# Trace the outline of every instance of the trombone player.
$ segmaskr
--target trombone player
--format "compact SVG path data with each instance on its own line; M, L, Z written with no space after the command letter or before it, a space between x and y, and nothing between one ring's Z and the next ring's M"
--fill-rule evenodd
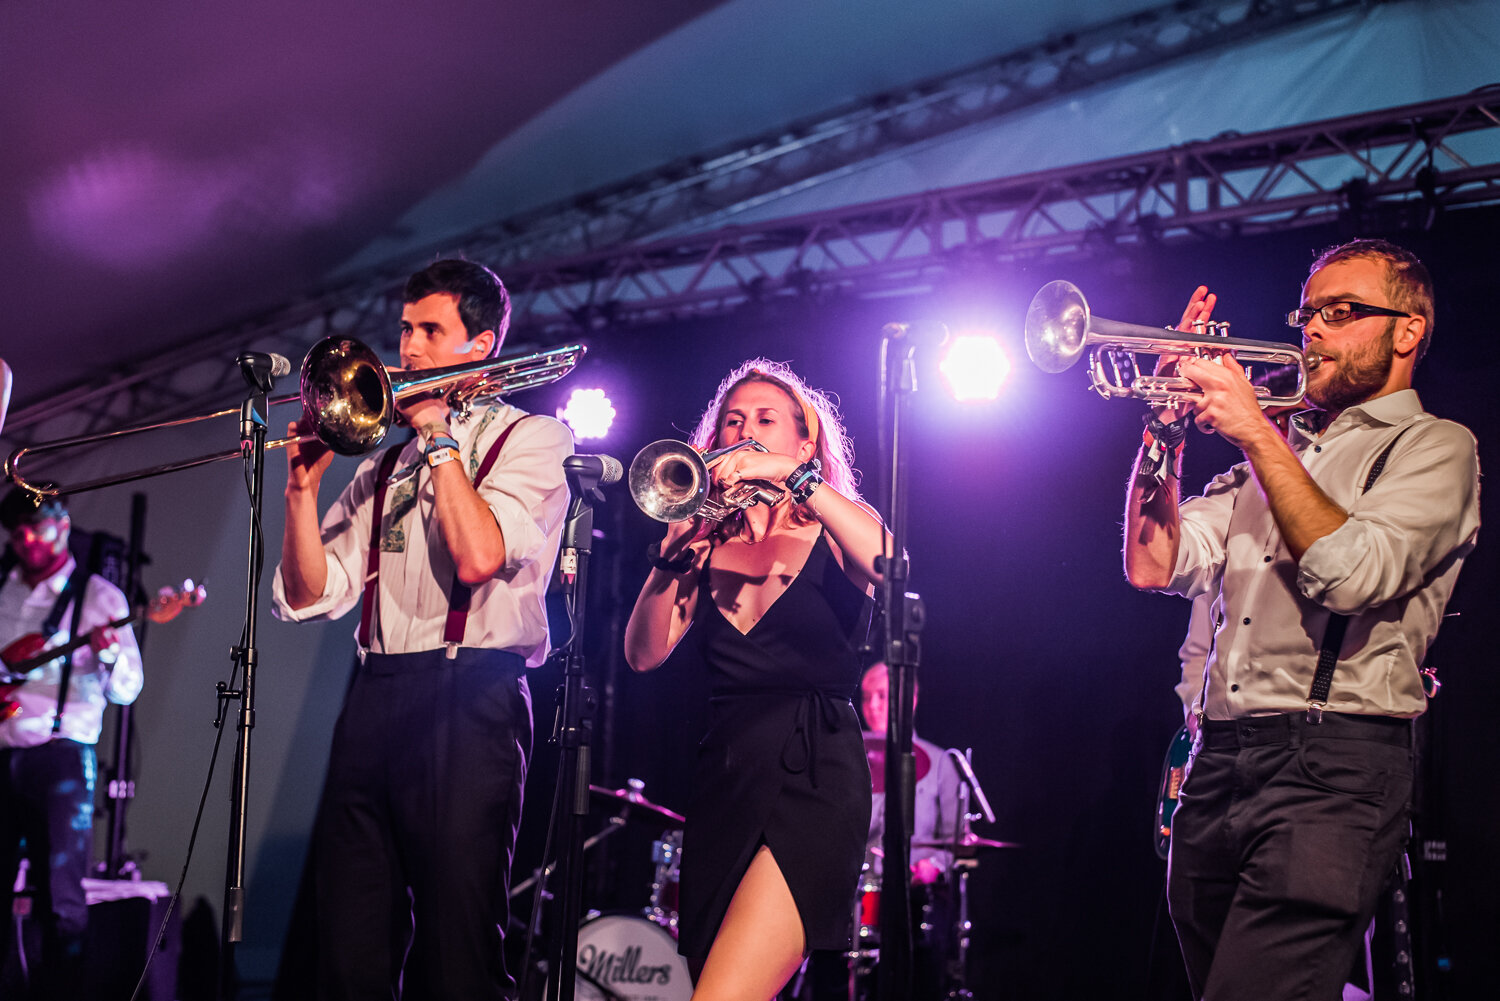
M558 549L569 496L562 465L573 444L565 424L497 403L454 414L445 399L426 396L397 403L415 438L366 459L319 523L317 490L333 454L318 441L289 445L284 552L272 586L276 615L287 621L327 620L361 607L356 638L361 662L337 724L313 844L318 953L318 998L336 999L415 998L510 999L515 987L504 966L502 934L508 920L509 874L533 734L526 670L544 662L550 644L543 599ZM404 289L399 360L406 369L441 368L494 354L503 342L511 309L501 280L484 266L463 260L440 260L411 276ZM292 424L290 436L312 430Z
M1413 254L1384 240L1358 240L1327 250L1315 261L1288 322L1303 330L1303 349L1318 360L1306 383L1309 409L1294 416L1285 439L1265 416L1243 371L1229 359L1182 358L1176 370L1202 392L1186 413L1160 412L1148 428L1128 492L1124 546L1125 573L1134 586L1193 597L1219 589L1223 610L1209 654L1199 736L1173 821L1168 897L1194 996L1219 1000L1274 997L1338 998L1382 887L1404 847L1412 779L1411 720L1426 709L1418 670L1478 529L1478 471L1474 437L1462 426L1425 413L1410 382L1433 331L1432 281ZM1241 449L1246 460L1211 481L1200 498L1179 501L1182 436L1189 419ZM1215 298L1199 287L1184 316L1184 325L1211 315Z

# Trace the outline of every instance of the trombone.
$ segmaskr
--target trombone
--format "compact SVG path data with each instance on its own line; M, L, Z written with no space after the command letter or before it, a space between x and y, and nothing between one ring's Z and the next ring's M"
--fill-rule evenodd
M1059 373L1073 366L1088 349L1090 384L1104 398L1134 398L1165 406L1197 402L1204 396L1187 378L1140 373L1135 354L1211 356L1228 352L1242 365L1285 366L1296 371L1296 386L1280 396L1261 384L1254 387L1261 407L1296 406L1305 395L1308 372L1322 359L1283 343L1248 340L1208 333L1189 333L1116 321L1092 315L1082 292L1069 281L1050 281L1031 300L1025 323L1025 344L1031 360L1046 372ZM1209 324L1220 331L1227 331L1228 323Z
M583 344L569 344L547 350L496 357L441 368L390 373L372 349L352 338L328 337L315 344L301 363L300 394L271 400L271 405L300 401L302 405L301 425L313 433L269 441L264 447L274 449L317 439L339 455L361 455L378 448L397 419L395 401L424 394L441 395L453 410L462 413L475 403L550 383L568 374L587 351ZM18 486L37 497L76 494L242 456L241 450L223 451L67 485L30 481L19 471L23 458L241 413L238 407L208 414L46 442L17 449L5 461L4 474Z
M715 523L758 502L774 507L787 492L764 481L745 480L718 494L711 493L709 470L726 456L743 448L764 452L769 450L753 439L745 438L733 445L701 454L691 444L671 439L658 440L642 448L632 461L628 475L630 493L638 507L652 519L669 523L682 521L696 516Z

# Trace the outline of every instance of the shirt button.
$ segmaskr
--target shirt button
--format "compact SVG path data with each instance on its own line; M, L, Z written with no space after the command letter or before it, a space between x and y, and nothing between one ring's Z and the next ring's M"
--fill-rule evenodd
M1247 625L1251 624L1251 617L1246 617L1242 619L1242 624Z
M1321 445L1315 445L1313 450L1317 453L1321 453Z
M1268 563L1272 562L1273 558L1271 555L1266 555L1263 559L1264 563Z
M1229 689L1233 692L1237 692L1239 689L1239 684L1232 684ZM1246 728L1246 732L1253 732L1253 728Z

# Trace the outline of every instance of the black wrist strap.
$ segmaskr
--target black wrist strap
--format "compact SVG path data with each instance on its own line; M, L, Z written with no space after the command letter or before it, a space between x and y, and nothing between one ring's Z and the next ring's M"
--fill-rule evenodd
M684 553L675 560L668 560L660 555L661 543L657 542L649 546L647 552L648 563L655 569L674 574L682 574L693 568L694 558L690 551Z
M1321 724L1323 711L1326 705L1343 640L1346 633L1350 616L1332 612L1327 625L1308 699L1307 721L1311 724ZM1378 479L1395 445L1412 425L1400 430L1377 457L1369 472L1361 493L1368 492Z
M1172 471L1175 460L1184 442L1191 416L1187 415L1170 424L1162 422L1154 412L1148 412L1143 419L1149 438L1149 445L1139 467L1140 475L1149 478L1158 488Z

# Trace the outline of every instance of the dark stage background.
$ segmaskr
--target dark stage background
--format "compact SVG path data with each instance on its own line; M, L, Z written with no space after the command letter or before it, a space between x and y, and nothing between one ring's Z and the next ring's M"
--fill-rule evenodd
M1182 715L1173 694L1187 602L1130 589L1119 568L1121 499L1144 408L1092 395L1081 370L1046 376L1026 361L1019 328L1031 293L1053 277L1077 282L1101 316L1149 325L1173 322L1196 283L1209 284L1237 337L1292 341L1296 333L1282 324L1316 250L1354 235L1386 235L1416 250L1430 265L1437 283L1437 334L1415 382L1428 410L1468 425L1479 439L1482 467L1494 466L1500 435L1492 403L1497 355L1487 308L1496 258L1489 241L1500 213L1473 211L1436 218L1429 229L1403 229L1399 219L1368 219L1286 233L1172 246L1103 247L1090 261L980 267L929 296L869 302L811 289L799 300L763 304L732 317L652 328L601 331L585 364L569 380L527 397L524 406L545 412L573 385L605 385L621 413L608 440L579 445L629 459L646 441L686 435L725 371L754 354L789 361L813 384L837 392L854 438L867 498L885 508L876 431L877 351L882 324L898 320L988 326L1002 335L1016 367L1000 401L960 407L929 374L914 405L910 429L912 586L928 604L917 731L941 745L968 747L1000 817L978 833L1024 846L984 857L973 883L973 986L978 998L1176 998L1181 990L1178 959L1159 907L1165 865L1154 856L1150 835L1161 756ZM1431 999L1494 996L1497 891L1495 766L1500 762L1500 681L1488 667L1495 624L1488 618L1500 557L1486 529L1460 580L1429 663L1439 667L1445 687L1424 722L1431 750L1420 838L1446 843L1446 862L1418 863L1420 995ZM589 643L591 672L602 699L595 782L613 786L642 777L648 797L680 810L686 805L692 752L702 726L705 692L697 666L678 656L651 675L632 676L619 655L619 633L645 571L643 551L661 532L615 487L598 517ZM586 905L607 911L644 907L650 879L650 823L607 841L591 858ZM532 678L539 732L517 878L539 855L557 751L546 744L557 674L548 668ZM1187 448L1187 486L1193 489L1238 458L1223 442L1194 433Z

